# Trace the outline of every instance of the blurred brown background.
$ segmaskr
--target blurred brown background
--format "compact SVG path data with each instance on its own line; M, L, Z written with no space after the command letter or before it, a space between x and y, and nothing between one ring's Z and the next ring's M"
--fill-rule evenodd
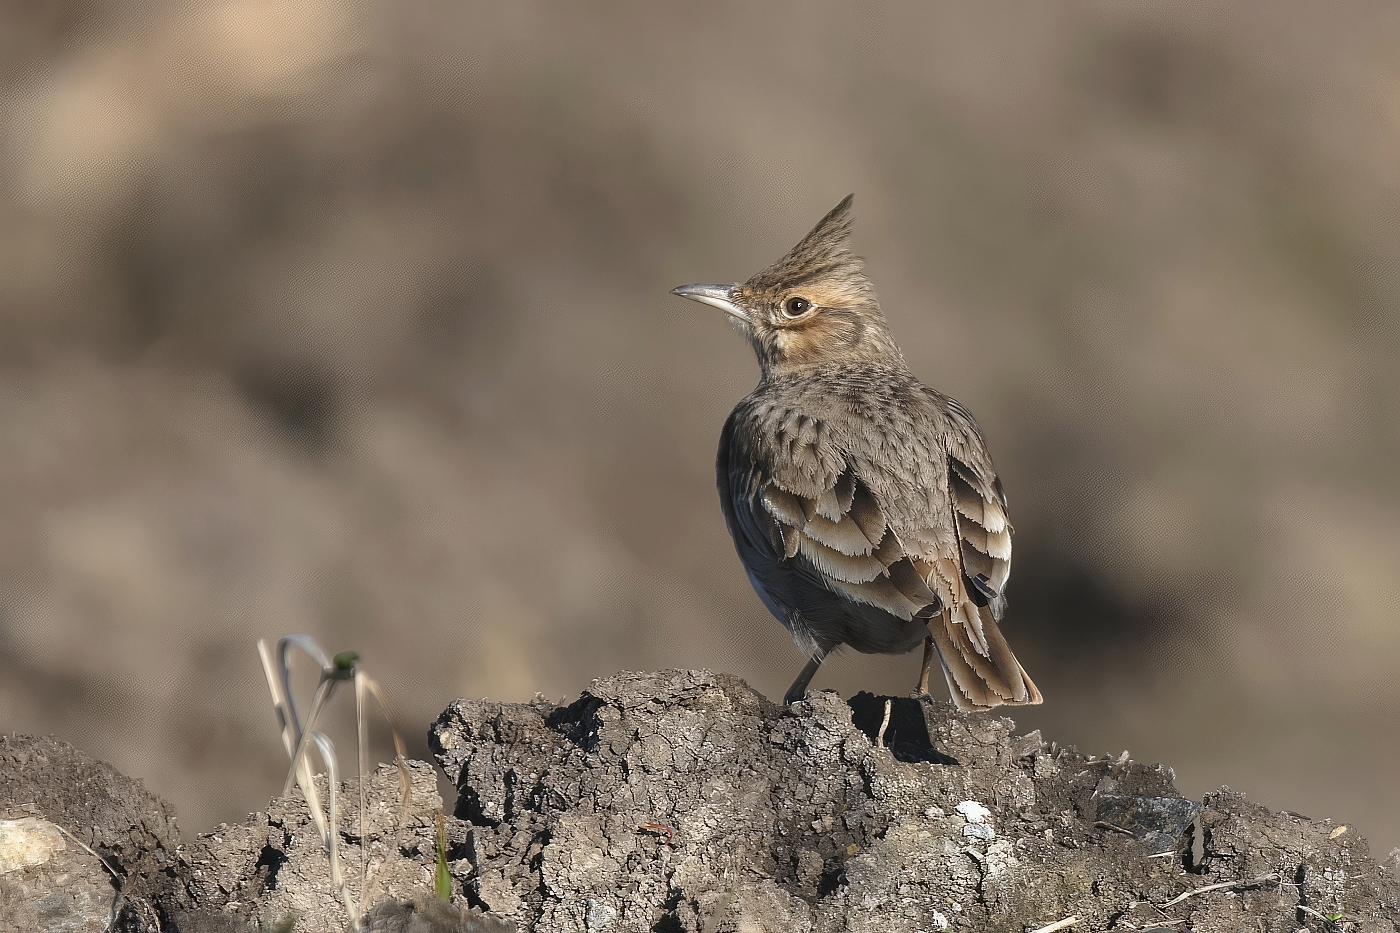
M1008 634L1050 701L1015 718L1061 742L1173 765L1187 794L1229 783L1270 806L1356 823L1381 854L1400 842L1400 568L1400 265L1400 8L1387 3L909 5L857 13L838 3L659 5L317 0L188 3L11 1L0 15L0 729L56 733L176 801L187 832L241 816L280 789L284 760L253 647L256 637L306 630L334 651L354 647L387 687L420 755L427 723L454 696L562 697L615 670L705 666L732 671L776 697L801 665L796 649L751 593L725 532L713 489L713 451L724 416L757 378L753 355L717 313L666 294L682 282L740 280L778 256L846 193L856 191L857 242L914 371L968 404L983 424L1009 492L1017 534ZM904 693L916 678L918 655L829 662L813 686Z

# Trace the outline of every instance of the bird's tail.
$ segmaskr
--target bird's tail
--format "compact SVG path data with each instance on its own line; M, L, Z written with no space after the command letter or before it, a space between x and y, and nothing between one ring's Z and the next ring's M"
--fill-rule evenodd
M1038 689L1017 660L1002 634L989 606L978 606L970 600L966 600L929 621L929 627L953 701L962 710L986 710L1003 705L1039 705L1043 699Z

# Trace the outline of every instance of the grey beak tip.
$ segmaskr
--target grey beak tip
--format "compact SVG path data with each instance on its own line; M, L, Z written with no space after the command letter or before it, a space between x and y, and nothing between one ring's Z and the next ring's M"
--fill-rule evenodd
M699 301L729 300L733 292L734 286L726 284L702 283L683 285L672 289L671 293L678 296Z
M715 284L695 284L682 286L672 289L672 294L718 308L739 321L747 322L748 318L744 310L734 303L735 286Z

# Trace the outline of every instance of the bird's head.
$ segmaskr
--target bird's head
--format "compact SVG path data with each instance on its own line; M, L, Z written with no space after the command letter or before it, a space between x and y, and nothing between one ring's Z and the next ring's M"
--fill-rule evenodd
M721 308L746 335L754 348L765 376L808 368L856 362L880 362L902 365L902 357L891 337L876 296L859 259L848 250L853 196L848 196L816 225L790 252L743 283L729 285L701 284L673 288L673 294Z

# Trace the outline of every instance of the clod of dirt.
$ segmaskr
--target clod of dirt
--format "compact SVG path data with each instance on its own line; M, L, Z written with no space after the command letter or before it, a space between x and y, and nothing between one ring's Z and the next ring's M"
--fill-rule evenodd
M437 816L442 806L431 764L408 761L402 771L394 765L383 765L365 779L366 817L361 827L358 783L353 780L341 783L338 807L339 858L350 897L363 915L367 931L426 933L513 933L515 925L435 901L434 876L437 854ZM293 917L295 933L340 933L347 928L349 914L332 885L328 857L301 796L274 799L266 811L251 815L242 825L220 827L180 850L180 862L191 880L187 903L203 914L176 918L182 933L201 933L212 915L239 919L246 929L271 929ZM443 821L449 857L457 860L470 828L450 816ZM317 778L320 796L327 800L324 776Z
M0 929L85 930L91 917L101 917L103 930L115 903L118 929L148 927L158 914L158 904L175 903L184 884L173 861L180 837L172 808L137 781L53 738L18 735L0 735L0 819L38 818L71 834L52 860L0 876L0 902L7 902L12 911L29 910L35 902L46 905L38 914L44 925L7 924L0 904ZM97 855L82 851L84 844Z
M66 840L55 824L38 817L26 817L16 820L0 820L0 930L36 933L105 933L110 921L116 893L110 878L97 857Z
M1265 810L1223 790L1200 803L1180 797L1169 768L1046 746L1037 732L1017 737L1008 718L958 714L949 704L859 695L849 703L821 692L789 708L776 706L733 677L700 670L623 674L595 682L570 706L457 700L430 731L431 748L460 791L457 816L468 824L468 897L538 933L604 930L703 933L737 930L900 933L950 929L1022 932L1077 915L1076 930L1395 930L1400 892L1393 874L1374 863L1357 833ZM1192 825L1202 826L1201 853L1187 871ZM891 712L880 748L875 745L888 698Z

